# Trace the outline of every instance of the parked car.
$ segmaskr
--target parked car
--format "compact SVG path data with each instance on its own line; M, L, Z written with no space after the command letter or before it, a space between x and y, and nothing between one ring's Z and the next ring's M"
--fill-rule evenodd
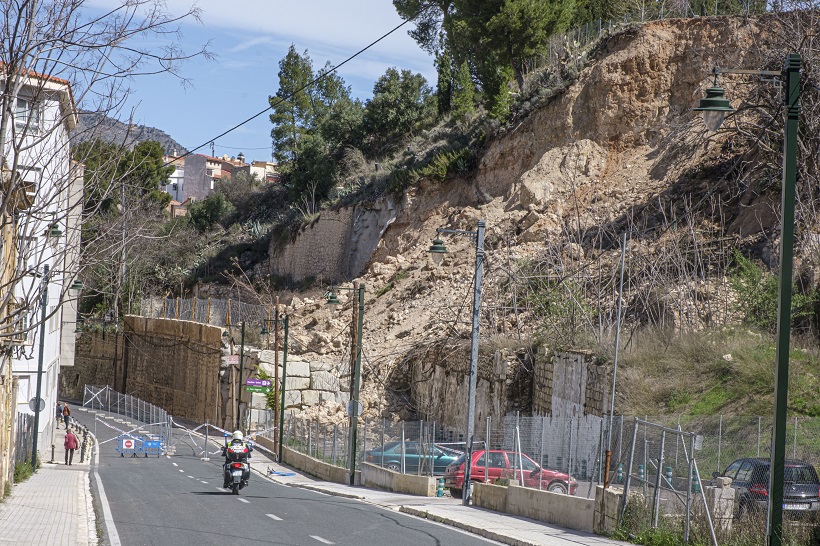
M723 477L732 478L731 486L735 491L735 516L739 518L754 512L766 513L769 493L769 476L770 460L762 458L742 458L732 462L722 473L714 472L712 478ZM796 514L820 511L820 481L814 467L809 463L796 460L786 460L784 470L783 509L786 514Z
M461 451L456 451L439 445L408 441L405 441L404 457L405 461L405 473L428 472L431 465L433 469L433 474L440 475L444 473L445 469L461 455ZM401 471L402 450L400 441L385 443L384 447L367 451L365 455L365 462L382 466L392 471Z
M565 473L541 467L527 455L521 453L519 462L519 453L505 450L489 450L489 467L487 467L486 450L475 450L472 454L471 480L481 482L485 481L485 470L487 471L488 481L494 483L500 479L519 480L523 479L525 486L566 494L576 495L577 482ZM460 498L462 494L466 455L463 455L445 469L444 484L450 491L453 497Z

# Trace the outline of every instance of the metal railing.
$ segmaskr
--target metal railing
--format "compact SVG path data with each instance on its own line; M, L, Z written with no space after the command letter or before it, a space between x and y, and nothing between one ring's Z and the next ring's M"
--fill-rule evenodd
M85 385L82 406L91 410L103 412L111 416L116 415L142 423L151 429L151 434L161 434L170 439L172 426L170 416L165 410L131 395L123 394L116 391L108 386L101 386Z

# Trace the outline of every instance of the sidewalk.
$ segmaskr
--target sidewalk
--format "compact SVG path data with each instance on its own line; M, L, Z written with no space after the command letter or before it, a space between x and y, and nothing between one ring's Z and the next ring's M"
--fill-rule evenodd
M589 533L565 529L529 519L475 507L463 505L460 500L447 497L422 497L341 484L319 481L298 471L272 461L266 452L256 449L252 459L252 466L269 479L280 484L313 490L331 495L358 499L385 508L428 519L464 530L506 544L517 546L622 546L626 543ZM269 474L268 470L295 474L291 476Z
M80 449L75 451L72 466L65 466L63 444L66 433L62 424L54 436L54 453L55 461L51 463L51 443L43 447L40 451L41 468L24 482L14 485L11 496L0 504L0 545L41 545L45 546L80 545L96 545L98 541L89 480L89 456L83 463L79 463ZM83 437L78 436L80 443Z

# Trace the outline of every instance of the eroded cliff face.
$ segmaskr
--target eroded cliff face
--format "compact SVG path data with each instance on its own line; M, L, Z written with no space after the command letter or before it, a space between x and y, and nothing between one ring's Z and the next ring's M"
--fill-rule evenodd
M347 270L367 286L364 345L365 407L384 410L384 387L395 365L409 349L436 338L469 336L474 256L473 243L464 237L446 240L450 253L443 267L434 268L426 253L437 227L473 230L479 218L487 221L487 254L482 313L482 339L502 345L501 338L526 341L538 327L523 297L521 262L549 256L554 267L548 274L585 270L585 264L593 264L605 287L597 294L605 315L616 299L613 280L619 257L618 233L641 217L642 226L652 226L654 215L675 215L681 204L697 200L713 182L708 175L690 176L720 158L724 134L708 134L693 108L710 82L712 66L759 66L767 51L761 41L770 22L718 17L652 22L611 37L575 82L551 101L487 145L475 173L466 179L454 179L442 184L424 183L407 193L366 230L370 235L357 238L357 252L370 257L364 270ZM346 346L334 347L322 342L324 332L345 335L346 319L325 310L319 297L313 300L295 300L301 326L292 327L308 350L345 356ZM698 303L715 297L721 288L697 280L693 289L702 291L693 303L675 303L682 293L675 287L654 288L643 304L647 313L670 313L669 320L719 321L727 309L710 308L706 319ZM629 243L629 252L642 255L649 263L665 258L665 245L678 245L675 229L640 235ZM307 237L299 236L287 255L304 253ZM690 226L695 243L709 236L704 226ZM774 219L739 229L758 231L768 228ZM612 321L597 325L602 335L607 335ZM334 278L345 278L345 271L337 271Z

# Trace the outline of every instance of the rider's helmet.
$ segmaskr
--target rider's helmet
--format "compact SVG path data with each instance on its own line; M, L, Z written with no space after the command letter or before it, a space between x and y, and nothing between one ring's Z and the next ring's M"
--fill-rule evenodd
M233 440L243 440L244 436L242 432L239 430L237 430L233 432L232 437Z

